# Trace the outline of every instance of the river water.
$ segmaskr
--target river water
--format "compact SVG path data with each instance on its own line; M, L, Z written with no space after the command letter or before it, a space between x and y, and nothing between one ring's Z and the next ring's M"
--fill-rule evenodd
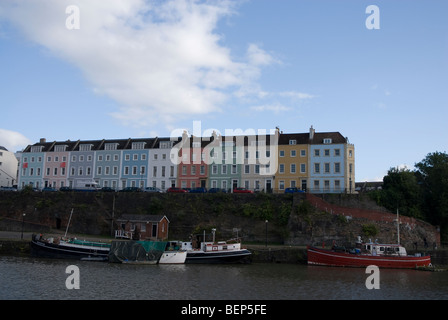
M0 256L0 300L19 299L33 300L37 299L88 300L115 300L246 300L355 299L428 299L433 300L448 299L448 272L431 272L411 270L394 270L380 269L379 278L379 289L367 289L366 281L369 276L364 268L338 268L288 264L266 264L262 263L227 265L130 265L99 262L86 262L67 260L55 260L14 256ZM75 275L66 268L72 265L77 266L79 271L79 289L67 289L66 280Z

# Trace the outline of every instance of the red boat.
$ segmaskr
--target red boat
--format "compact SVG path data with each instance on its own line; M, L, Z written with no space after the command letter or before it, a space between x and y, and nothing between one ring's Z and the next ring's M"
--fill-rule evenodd
M418 254L412 256L407 254L405 248L398 244L382 244L370 242L364 243L357 242L357 248L349 251L342 250L335 247L331 250L312 247L308 246L307 250L308 258L308 264L317 265L351 267L366 267L370 265L374 265L381 268L407 268L426 267L431 266L431 259L430 255L422 256Z

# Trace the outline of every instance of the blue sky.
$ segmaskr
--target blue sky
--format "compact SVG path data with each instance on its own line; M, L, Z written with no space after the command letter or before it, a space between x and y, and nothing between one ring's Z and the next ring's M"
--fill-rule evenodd
M64 140L167 136L177 129L193 130L193 121L201 121L201 130L214 129L224 133L226 129L270 130L278 126L285 132L308 132L311 125L319 132L338 131L356 145L356 181L381 180L389 168L406 165L411 169L429 153L448 150L448 0L381 1L265 0L226 1L62 0L1 0L0 8L0 144L15 152L45 137L47 141ZM376 5L379 10L379 29L366 29L366 7ZM67 29L66 19L73 23L73 12L65 13L68 5L75 5L79 10L79 29Z

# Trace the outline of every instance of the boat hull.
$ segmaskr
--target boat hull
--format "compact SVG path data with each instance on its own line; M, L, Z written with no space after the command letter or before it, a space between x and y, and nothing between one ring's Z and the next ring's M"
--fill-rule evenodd
M160 264L184 264L186 260L187 255L187 251L165 251L160 258L159 263Z
M50 243L33 239L30 243L31 254L34 256L46 258L71 259L81 260L102 261L107 261L108 259L109 248L89 247L75 246L52 243Z
M236 263L241 262L247 257L251 255L250 251L246 249L242 249L240 250L228 251L210 252L206 252L198 250L199 251L188 251L185 263L189 264L196 263L207 263L211 264L220 263Z
M418 267L425 267L431 265L431 259L429 255L420 257L412 256L374 256L370 255L354 254L343 252L336 252L329 250L321 249L313 247L308 247L307 251L308 259L308 264L313 265L335 266L350 267L366 267L370 265L374 265L381 268L389 268L412 269Z

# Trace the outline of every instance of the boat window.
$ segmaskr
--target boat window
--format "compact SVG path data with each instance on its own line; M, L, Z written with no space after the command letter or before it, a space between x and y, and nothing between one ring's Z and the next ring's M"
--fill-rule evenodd
M382 251L383 252L385 248L384 247L380 247L380 251Z

